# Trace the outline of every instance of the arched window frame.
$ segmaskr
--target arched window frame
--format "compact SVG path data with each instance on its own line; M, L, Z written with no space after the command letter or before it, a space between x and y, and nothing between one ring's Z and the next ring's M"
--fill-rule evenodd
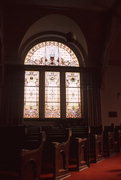
M44 110L45 108L45 99L44 101L45 93L44 88L40 87L42 86L40 85L39 97L42 97L38 100L42 102L39 108L41 109L41 118L40 116L40 112L38 118L32 118L34 120L38 120L61 119L67 119L69 118L66 118L66 110L65 112L66 106L65 101L66 97L65 86L65 73L68 72L76 72L80 73L80 69L81 63L84 64L80 61L83 61L81 56L73 43L70 43L62 39L58 38L45 38L43 39L38 39L34 41L33 40L31 44L29 44L24 52L23 60L24 59L25 61L25 57L29 50L35 45L41 42L46 41L55 41L60 42L64 44L70 48L71 49L72 49L76 56L79 62L79 67L63 66L49 66L31 65L24 65L25 69L25 71L37 71L41 72L40 75L41 80L41 84L45 85L44 84L45 82L45 78L44 74L47 70L48 72L50 71L59 72L61 73L60 80L60 85L61 87L63 83L63 88L61 88L60 93L61 94L63 94L63 96L60 96L60 107L61 111L60 114L60 118L45 118ZM77 118L73 118L72 119L80 119L82 116L82 104L81 106L81 117ZM23 118L28 120L32 119L30 118ZM80 93L82 93L81 90L81 84L80 87ZM81 103L83 102L81 101L80 101ZM69 119L70 119L72 118L70 117ZM81 77L80 78L81 80ZM81 97L80 98L81 100Z

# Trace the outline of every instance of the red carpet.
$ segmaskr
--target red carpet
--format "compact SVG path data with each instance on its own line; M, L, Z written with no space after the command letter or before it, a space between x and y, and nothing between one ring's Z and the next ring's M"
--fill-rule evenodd
M121 180L121 153L117 153L117 154L112 156L112 157L104 159L104 160L97 163L91 164L90 168L88 168L79 172L73 171L75 172L71 172L71 176L65 179L66 180ZM16 174L14 174L10 177L9 173L2 177L2 173L1 172L0 180L17 180L16 177L17 177ZM48 176L41 176L44 180L48 180L52 179L52 174L48 174ZM29 180L28 178L25 180ZM31 177L30 179L32 179ZM3 173L4 175L4 172Z
M104 160L94 164L91 164L90 168L88 168L82 171L78 172L71 172L71 176L65 179L66 180L121 180L121 153L119 153L117 154L112 156L112 157L104 159Z

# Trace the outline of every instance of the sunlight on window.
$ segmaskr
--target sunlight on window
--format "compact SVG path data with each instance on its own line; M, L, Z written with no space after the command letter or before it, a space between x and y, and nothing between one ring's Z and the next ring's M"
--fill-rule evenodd
M23 118L31 118L35 119L40 118L40 119L49 118L81 118L81 106L80 83L80 72L75 72L75 69L79 69L74 67L79 67L79 62L75 54L69 47L62 43L54 41L46 41L37 44L30 49L27 54L25 58L24 64L29 66L24 66L31 69L30 71L28 70L25 71L24 97L24 103ZM69 68L67 67L71 67L69 72L68 73ZM37 64L39 66L33 66ZM61 66L58 69L57 66ZM64 65L67 68L63 68Z

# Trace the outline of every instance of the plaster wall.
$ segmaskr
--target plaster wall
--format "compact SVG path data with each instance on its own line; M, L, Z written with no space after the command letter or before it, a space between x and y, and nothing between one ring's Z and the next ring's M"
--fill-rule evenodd
M110 125L112 123L117 124L117 125L121 123L121 66L108 66L108 67L105 73L104 74L102 86L101 91L101 102L102 120L102 124L105 125ZM117 117L111 117L109 116L109 112L117 112Z

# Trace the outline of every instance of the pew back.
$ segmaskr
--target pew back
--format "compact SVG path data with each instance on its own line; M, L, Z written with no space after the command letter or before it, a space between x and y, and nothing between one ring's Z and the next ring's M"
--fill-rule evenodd
M6 169L10 169L17 170L21 167L19 167L21 158L20 160L21 149L22 149L25 136L25 131L24 126L14 126L10 127L5 126L1 127L0 128L0 170L1 168ZM11 164L12 162L12 166Z

